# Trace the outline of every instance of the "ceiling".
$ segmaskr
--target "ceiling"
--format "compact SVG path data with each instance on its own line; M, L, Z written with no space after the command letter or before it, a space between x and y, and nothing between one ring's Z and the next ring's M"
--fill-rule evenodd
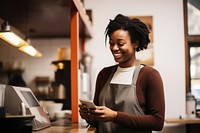
M8 21L10 25L14 27L18 30L24 34L25 34L30 38L46 38L65 37L69 37L70 33L70 10L71 0L1 0L0 9L0 18ZM83 23L80 22L80 28L83 27Z
M29 37L30 38L42 38L69 37L70 35L70 9L71 1L73 0L1 0L0 9L0 19L7 20L11 26L15 27L18 30ZM188 0L191 4L200 9L200 1L198 0ZM80 20L80 30L83 26L83 24ZM81 35L85 32L80 32ZM1 21L0 21L1 24L3 22Z

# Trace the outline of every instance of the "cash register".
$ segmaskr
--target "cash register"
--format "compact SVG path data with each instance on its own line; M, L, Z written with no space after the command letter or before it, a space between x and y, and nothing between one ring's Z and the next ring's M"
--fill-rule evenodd
M49 118L40 105L39 102L33 93L30 88L24 87L19 87L15 86L5 85L5 97L4 106L6 109L6 113L8 113L10 115L19 115L19 114L32 115L34 116L33 123L33 130L38 130L51 126L51 122L50 122ZM24 108L23 110L23 106L24 104Z

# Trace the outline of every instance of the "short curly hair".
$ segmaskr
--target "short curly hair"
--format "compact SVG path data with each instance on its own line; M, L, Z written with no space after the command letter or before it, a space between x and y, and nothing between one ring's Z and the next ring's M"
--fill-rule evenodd
M119 14L113 19L115 20L110 20L110 21L105 31L105 43L108 37L115 31L121 29L129 32L131 38L131 42L133 43L138 42L139 44L136 50L137 51L144 50L142 49L147 49L147 47L150 41L149 37L149 33L150 33L147 26L143 22L136 18L132 18L132 19L128 17L121 14Z

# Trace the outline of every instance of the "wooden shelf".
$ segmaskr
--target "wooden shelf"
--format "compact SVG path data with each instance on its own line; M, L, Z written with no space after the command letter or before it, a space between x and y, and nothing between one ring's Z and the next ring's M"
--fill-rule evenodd
M25 71L21 69L0 69L0 72L3 73L23 73Z
M31 39L36 38L63 38L70 37L70 20L71 8L76 8L79 13L80 18L81 18L79 22L79 28L80 32L79 35L80 37L84 36L88 38L92 38L92 32L91 23L89 19L90 14L88 14L80 0L16 0L18 1L10 0L2 0L0 6L0 25L4 20L8 21L12 29L19 35L23 38L25 38L27 34L27 36ZM15 6L18 5L20 6Z
M80 0L43 0L45 1L37 0L31 0L27 1L21 0L13 1L15 0L4 0L0 5L0 24L2 20L7 20L13 28L16 28L20 33L24 33L24 37L28 31L29 38L58 38L70 38L71 56L71 78L72 114L72 122L78 122L78 86L79 80L78 82L79 53L79 45L84 43L79 43L79 39L91 38L93 33L92 32L92 25L86 10Z
M79 13L81 20L85 26L85 32L84 30L85 34L89 37L92 37L93 33L92 28L92 24L90 20L88 15L87 14L86 10L84 8L82 3L78 0L73 0L74 3Z

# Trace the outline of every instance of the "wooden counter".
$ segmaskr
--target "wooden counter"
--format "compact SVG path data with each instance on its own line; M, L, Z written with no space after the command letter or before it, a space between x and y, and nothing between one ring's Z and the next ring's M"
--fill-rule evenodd
M47 128L36 131L31 132L34 133L96 133L96 128L91 127L87 127L87 123L86 122L78 123L70 123L72 122L66 119L59 119L59 120L52 122L52 126Z
M180 118L182 119L176 118L169 118L171 119L166 119L165 122L168 123L172 123L177 124L175 123L180 124L200 124L200 118L192 118L194 119L190 118L192 119L186 118Z
M165 122L169 124L185 124L186 126L186 133L200 133L200 118L169 118L171 119L166 119Z
M96 129L94 128L89 127L91 128L86 128L75 126L77 127L65 126L51 126L51 127L37 131L33 131L32 133L70 133L68 132L73 133L96 133Z

